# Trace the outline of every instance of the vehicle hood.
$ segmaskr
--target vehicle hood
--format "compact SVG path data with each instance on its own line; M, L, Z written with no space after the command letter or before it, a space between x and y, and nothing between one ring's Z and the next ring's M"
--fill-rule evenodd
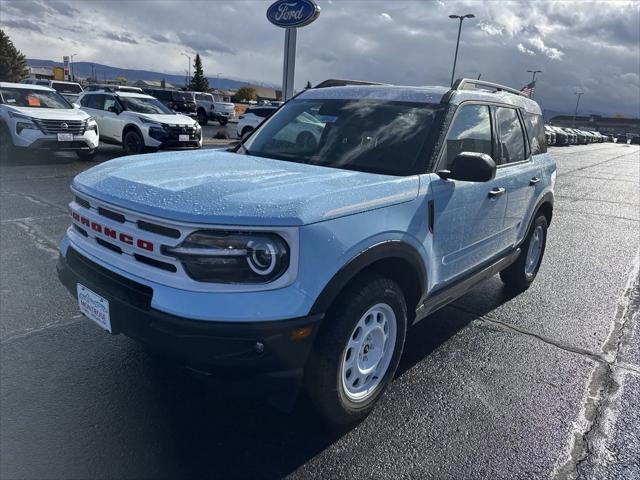
M76 191L117 206L155 217L182 222L228 225L267 226L293 226L313 223L413 200L418 195L419 177L397 177L300 164L232 153L224 151L201 150L188 152L170 152L124 157L101 164L76 176L72 185Z
M177 114L178 115L168 114L145 114L139 113L135 116L141 117L160 123L174 125L192 125L196 122L188 116Z
M89 117L87 113L79 109L55 109L43 108L21 107L17 107L5 105L11 111L33 118L45 120L83 120Z

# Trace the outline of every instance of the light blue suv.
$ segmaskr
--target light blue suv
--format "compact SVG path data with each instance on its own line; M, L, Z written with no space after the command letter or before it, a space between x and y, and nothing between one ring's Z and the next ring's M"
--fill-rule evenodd
M556 167L547 150L540 106L513 89L490 83L461 79L452 87L345 86L307 90L288 102L232 151L202 151L131 156L109 161L78 175L73 182L72 223L60 245L59 278L78 299L81 311L110 333L124 333L151 348L194 366L255 386L291 380L304 387L317 410L331 423L348 424L366 416L394 376L410 326L498 272L508 288L525 290L536 277L544 252L548 225L551 221Z

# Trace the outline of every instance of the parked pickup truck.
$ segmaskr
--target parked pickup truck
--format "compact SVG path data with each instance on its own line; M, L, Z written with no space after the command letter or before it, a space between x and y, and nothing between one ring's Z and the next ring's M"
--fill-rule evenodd
M215 101L215 99L213 95L209 93L195 92L189 92L194 95L197 106L197 117L199 125L207 125L209 120L218 121L221 126L223 126L227 124L229 120L235 117L235 108L233 103Z
M76 176L72 183L71 224L60 245L59 278L78 300L81 311L108 333L122 333L157 351L197 368L248 382L252 391L266 379L270 385L287 380L306 389L307 397L328 422L347 425L366 416L392 380L413 325L498 272L506 287L518 291L530 287L540 267L552 218L556 165L546 149L542 115L539 105L511 88L463 78L450 87L349 86L306 90L284 105L232 151L202 151L131 156L103 163ZM310 126L307 135L299 123Z

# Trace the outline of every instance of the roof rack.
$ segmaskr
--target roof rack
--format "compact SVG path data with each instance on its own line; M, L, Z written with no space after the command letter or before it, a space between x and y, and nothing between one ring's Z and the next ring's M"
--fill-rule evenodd
M512 88L495 83L481 80L462 78L456 80L451 90L474 90L476 89L481 90L492 89L493 92L503 91L528 98L530 98L522 92ZM467 87L471 85L471 89Z
M314 88L322 88L339 86L356 85L385 85L377 82L363 81L358 80L336 79L329 79L317 84Z

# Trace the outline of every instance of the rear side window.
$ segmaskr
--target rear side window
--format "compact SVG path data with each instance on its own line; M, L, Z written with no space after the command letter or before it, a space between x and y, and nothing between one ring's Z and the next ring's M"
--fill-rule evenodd
M545 138L543 117L537 114L525 113L524 116L525 123L530 142L532 155L544 153L547 151L547 147Z
M493 157L492 146L491 120L489 107L485 105L465 105L460 108L455 117L446 138L442 159L443 164L438 168L445 169L449 169L455 157L462 152L471 152L484 153Z
M501 107L495 107L497 128L498 150L498 157L499 161L496 163L503 164L512 163L522 161L526 159L524 134L521 123L516 110L511 108Z

